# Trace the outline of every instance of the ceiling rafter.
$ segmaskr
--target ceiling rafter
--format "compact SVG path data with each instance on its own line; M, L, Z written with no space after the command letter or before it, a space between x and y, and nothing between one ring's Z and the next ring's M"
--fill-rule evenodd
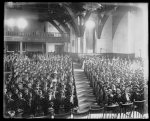
M116 6L125 7L125 8L127 7L130 9L136 10L136 8L134 5L126 6L128 5L124 6L123 4L119 4L109 3L110 4L105 3L97 2L98 6L102 6L103 7L98 7L96 10L92 11L88 11L88 9L85 9L84 6L86 6L87 2L80 2L76 3L68 2L60 2L62 3L56 2L19 2L15 2L12 4L12 8L11 7L11 6L8 8L13 9L17 9L20 10L20 8L27 11L33 12L34 14L38 13L39 19L42 21L51 21L56 28L61 32L59 33L66 32L64 31L69 32L70 30L70 29L67 24L68 24L73 27L77 36L82 36L85 30L85 23L88 19L90 17L91 13L92 12L97 14L100 21L99 22L98 27L102 27L98 29L100 30L98 31L102 31L104 25L107 19L107 17L113 11ZM83 17L84 22L83 26L79 26L77 20L77 18L78 16ZM59 23L63 28L59 27L59 26L54 20L58 21ZM83 15L81 15L85 12L87 14ZM98 36L100 37L100 33ZM104 15L106 16L103 16Z
M70 30L66 24L60 20L59 19L57 20L61 26L65 29L65 31L69 33L70 31Z
M78 25L76 21L75 15L72 11L68 5L69 4L65 5L67 4L63 4L63 6L69 14L70 16L71 21L67 22L71 24L74 29L77 36L80 36L80 31Z
M62 34L64 34L63 30L61 29L60 28L53 20L49 20L50 23L55 27L56 27L57 30Z

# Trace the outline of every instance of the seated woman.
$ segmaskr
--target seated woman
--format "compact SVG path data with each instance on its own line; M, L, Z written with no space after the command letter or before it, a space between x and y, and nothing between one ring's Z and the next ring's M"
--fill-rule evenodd
M144 100L144 94L141 89L140 91L138 88L139 87L134 87L133 90L131 97L131 100L134 101L140 101Z
M31 102L32 98L31 93L30 94L28 88L25 88L23 98L25 99L26 103L25 112L24 110L24 115L29 115L31 110Z
M37 108L36 113L38 115L42 115L40 114L44 115L45 110L46 112L45 101L45 97L43 97L42 90L39 90L38 92L38 96L37 100L38 100L37 104Z
M121 98L122 96L122 102L123 104L128 103L130 103L132 98L131 94L129 92L129 88L126 88L124 92L123 91Z
M123 103L123 99L121 93L121 91L118 87L116 90L116 95L114 96L115 102L117 102L119 104Z
M19 91L18 88L14 87L13 86L12 98L13 100L17 100L18 99L18 95Z
M109 89L108 92L107 99L108 97L107 104L110 105L114 105L116 103L114 97L112 90L113 89Z
M26 107L27 103L25 99L24 100L22 93L20 91L18 94L18 100L16 100L16 102L15 106L17 114L21 113L25 111L27 106Z
M7 112L9 110L15 110L14 104L15 104L14 98L13 100L12 97L12 93L10 92L8 92L6 96L6 108Z

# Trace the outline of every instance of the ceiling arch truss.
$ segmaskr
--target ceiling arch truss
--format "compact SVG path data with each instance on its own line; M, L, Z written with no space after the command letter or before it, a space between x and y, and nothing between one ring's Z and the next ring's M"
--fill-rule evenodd
M69 7L68 5L64 4L63 5L63 6L66 10L70 16L71 21L67 22L69 23L70 23L70 24L74 29L77 36L80 36L80 30L78 25L76 19L75 15Z
M60 20L57 20L61 26L62 26L66 33L70 33L70 29L69 29L68 25Z
M50 23L62 34L64 34L63 30L61 29L60 28L54 21L55 20L49 20Z

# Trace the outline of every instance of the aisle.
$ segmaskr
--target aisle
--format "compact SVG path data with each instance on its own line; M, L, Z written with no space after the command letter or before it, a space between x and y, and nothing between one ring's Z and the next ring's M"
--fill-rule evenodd
M96 99L94 95L93 96L93 91L92 86L91 88L88 80L85 75L83 70L82 70L80 65L77 63L75 63L73 64L74 68L74 72L75 82L77 94L78 102L79 110L77 111L82 112L83 112L89 109L90 105L94 104L95 102L96 104Z

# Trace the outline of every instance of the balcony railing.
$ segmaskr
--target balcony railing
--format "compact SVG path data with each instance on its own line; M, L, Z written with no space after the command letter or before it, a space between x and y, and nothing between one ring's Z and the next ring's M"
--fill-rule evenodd
M56 43L63 42L69 42L69 38L70 38L69 34L67 33L62 34L53 32L49 33L51 32L33 32L27 33L23 32L19 32L5 31L4 34L4 41L25 41L40 42L53 42L51 43L56 42Z
M45 38L50 37L68 37L68 33L60 34L61 33L51 32L32 32L28 33L22 32L18 32L6 31L5 33L4 31L4 36L16 36L29 37L47 37Z

